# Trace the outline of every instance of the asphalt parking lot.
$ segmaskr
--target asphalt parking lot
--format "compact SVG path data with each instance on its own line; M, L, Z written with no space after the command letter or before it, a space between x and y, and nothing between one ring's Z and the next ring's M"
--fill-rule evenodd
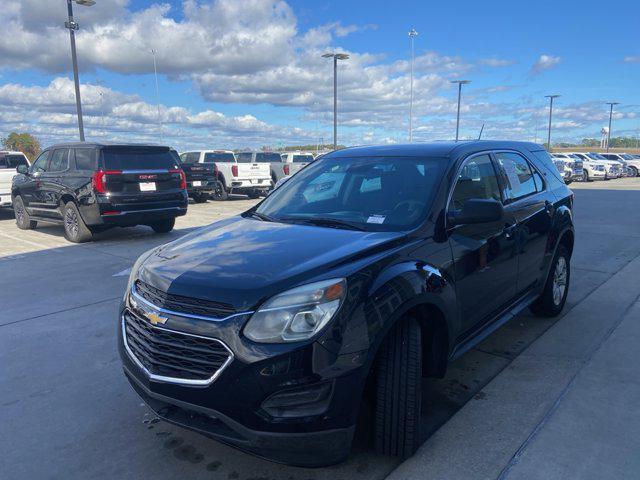
M167 242L197 227L245 210L256 202L239 197L226 202L192 205L170 234L156 235L146 227L112 230L99 235L93 243L78 245L67 243L59 226L43 226L34 231L17 230L10 210L0 210L0 353L0 423L3 433L0 442L0 473L8 479L40 478L269 479L383 479L399 464L396 459L376 456L364 440L358 438L349 461L338 466L314 470L286 467L255 458L200 436L158 421L134 394L122 374L116 346L117 307L126 283L129 268L140 253L158 244ZM564 315L640 254L640 211L638 207L640 178L571 185L575 193L576 246L572 263L572 283ZM560 318L546 320L522 314L450 366L446 379L425 381L425 436L433 433L470 400L479 399L480 390Z

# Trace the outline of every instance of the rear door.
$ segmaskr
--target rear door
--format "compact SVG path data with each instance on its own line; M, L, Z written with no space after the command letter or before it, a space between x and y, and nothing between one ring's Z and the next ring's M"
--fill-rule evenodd
M38 197L42 174L47 171L49 157L51 152L50 150L46 150L40 154L30 167L28 175L21 176L18 186L18 190L29 213L36 213L30 209L33 204L37 208L39 205Z
M532 164L522 154L515 152L496 152L496 160L501 173L501 186L507 207L515 217L517 227L514 239L519 258L517 286L519 293L524 293L532 288L544 278L543 266L551 227L555 198L548 190L542 176Z

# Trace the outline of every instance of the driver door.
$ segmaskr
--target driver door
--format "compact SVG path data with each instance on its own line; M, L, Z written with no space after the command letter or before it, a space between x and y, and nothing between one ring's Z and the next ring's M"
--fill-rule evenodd
M458 225L448 228L449 239L454 265L454 273L463 337L467 336L495 316L515 298L518 267L518 259L514 238L516 219L506 207L503 219L494 222L464 225ZM459 169L449 200L448 211L460 210L466 201L472 199L490 199L502 202L496 167L490 154L482 153L466 159Z
M47 170L49 154L51 152L47 150L42 152L29 168L29 174L21 176L21 182L18 186L18 190L22 198L24 204L27 209L28 213L38 215L38 210L33 210L34 207L38 207L40 203L38 199L39 191L41 187L42 175Z

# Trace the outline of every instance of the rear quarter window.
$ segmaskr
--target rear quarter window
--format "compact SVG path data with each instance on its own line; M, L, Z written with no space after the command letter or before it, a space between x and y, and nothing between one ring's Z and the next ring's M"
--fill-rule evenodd
M75 164L76 170L89 171L93 171L97 169L96 154L96 150L89 148L76 148L75 151Z

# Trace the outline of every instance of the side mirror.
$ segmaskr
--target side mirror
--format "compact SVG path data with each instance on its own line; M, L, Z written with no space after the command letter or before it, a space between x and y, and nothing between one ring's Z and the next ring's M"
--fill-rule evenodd
M503 207L501 203L495 200L479 199L470 199L465 202L461 210L449 212L448 217L448 221L449 225L457 225L487 223L497 221L502 219L503 215Z
M16 167L16 168L17 173L24 174L28 174L29 168L27 165L21 164Z

